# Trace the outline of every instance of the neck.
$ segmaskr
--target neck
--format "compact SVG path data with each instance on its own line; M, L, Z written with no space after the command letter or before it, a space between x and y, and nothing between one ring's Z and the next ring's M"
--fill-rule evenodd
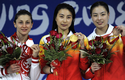
M65 30L58 29L58 33L62 33L65 39L66 37L67 39L68 32L69 34L69 29Z
M106 33L108 29L109 26L107 25L103 28L96 28L96 34L98 35L102 35Z
M28 37L28 35L22 35L17 33L17 36L19 40L21 43L22 45L25 41L26 43L26 41Z

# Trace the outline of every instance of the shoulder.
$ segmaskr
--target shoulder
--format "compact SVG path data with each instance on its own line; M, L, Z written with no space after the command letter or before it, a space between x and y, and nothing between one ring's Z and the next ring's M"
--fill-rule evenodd
M95 31L96 27L91 34L87 37L89 41L90 40L93 39L96 35Z
M46 38L49 37L49 33L48 35L44 35L40 40L40 44L44 43L48 43L47 42Z

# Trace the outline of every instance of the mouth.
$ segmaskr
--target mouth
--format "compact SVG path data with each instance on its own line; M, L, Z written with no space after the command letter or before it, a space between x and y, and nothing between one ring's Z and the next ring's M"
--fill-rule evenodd
M24 32L26 32L28 30L26 29L20 29Z
M104 23L102 22L97 22L98 25L102 25Z
M62 24L63 27L66 27L68 25L66 24Z

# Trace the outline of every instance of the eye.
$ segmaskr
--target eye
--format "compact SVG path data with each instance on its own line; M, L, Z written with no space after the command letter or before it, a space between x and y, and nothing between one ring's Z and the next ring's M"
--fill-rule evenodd
M94 15L92 16L97 17L97 15Z
M63 16L59 16L62 18L63 18Z
M23 24L22 20L20 23L19 21L19 24Z
M70 19L71 17L72 16L68 16L67 19Z
M28 22L27 20L26 24L30 24L29 20Z
M102 14L103 17L105 14Z

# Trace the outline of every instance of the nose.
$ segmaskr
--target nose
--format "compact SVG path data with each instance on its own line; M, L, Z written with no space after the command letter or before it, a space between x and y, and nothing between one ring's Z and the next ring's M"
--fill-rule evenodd
M101 16L99 14L98 17L99 21L101 18Z
M26 23L23 23L23 27L26 27Z
M64 18L63 21L66 22L67 22L67 18Z

